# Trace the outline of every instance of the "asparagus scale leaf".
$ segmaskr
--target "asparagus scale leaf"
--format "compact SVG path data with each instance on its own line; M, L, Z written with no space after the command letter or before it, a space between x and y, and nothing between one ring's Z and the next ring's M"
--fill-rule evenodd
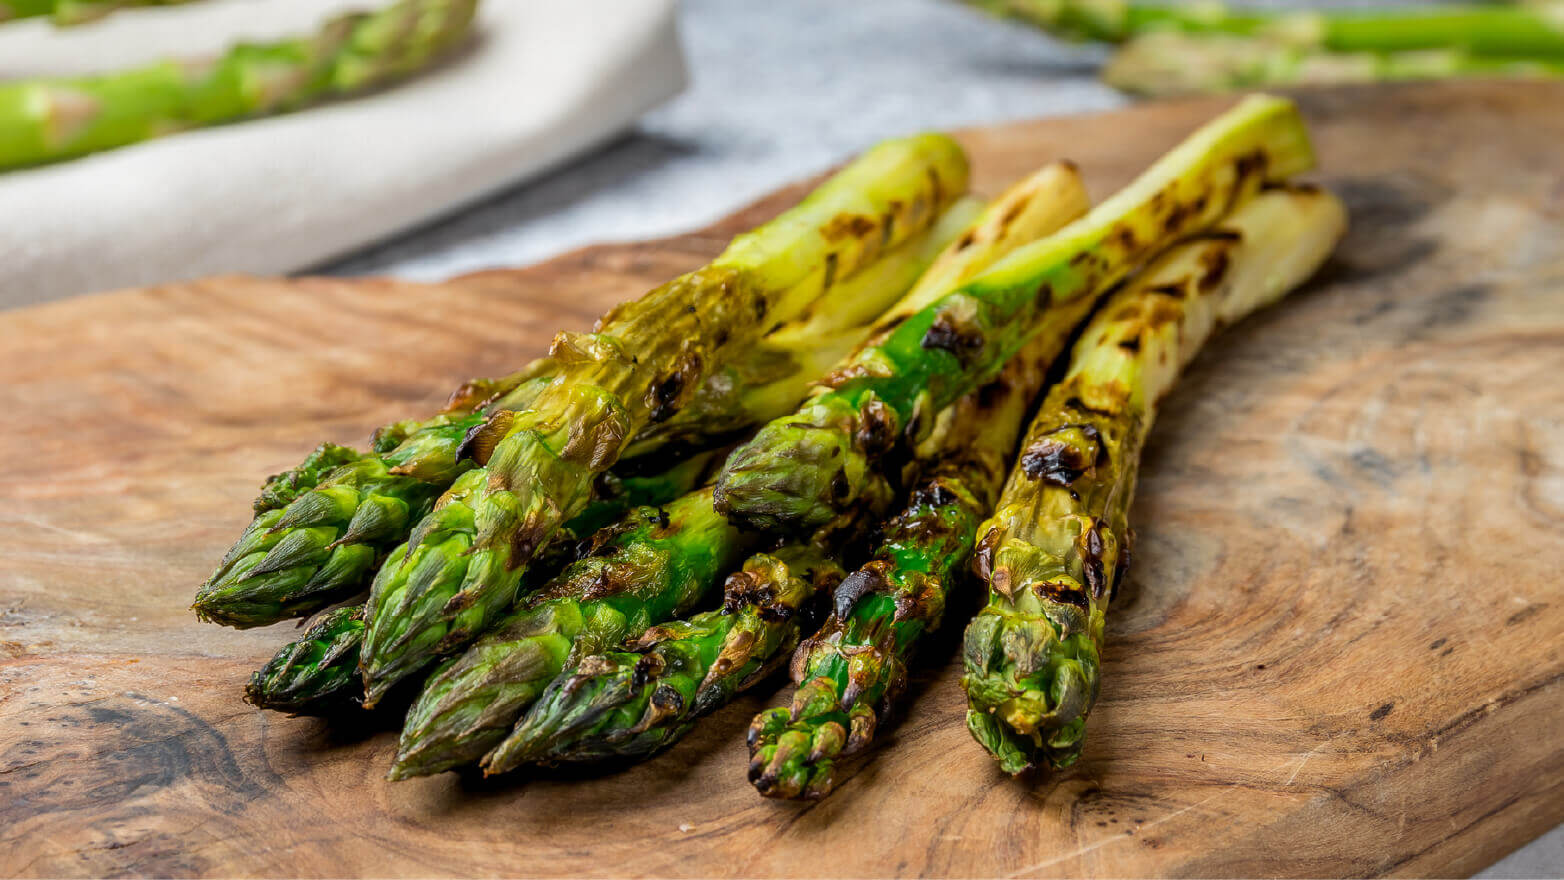
M1275 189L1259 194L1208 233L1169 250L1103 306L1075 346L1067 375L1048 395L1029 428L1017 466L1008 479L994 516L983 525L973 567L989 588L987 604L965 630L963 650L969 730L1009 773L1035 766L1067 766L1081 754L1086 718L1097 696L1106 604L1118 579L1129 535L1127 514L1133 494L1141 449L1161 398L1215 329L1275 301L1309 277L1327 256L1344 230L1345 213L1337 199L1315 188Z
M612 758L643 757L666 748L688 731L699 717L715 709L774 669L797 643L807 604L833 587L845 573L830 555L811 545L792 545L770 553L755 554L726 583L723 608L650 627L625 650L591 655L553 681L506 740L485 761L489 772L504 772L525 763L593 762Z
M416 532L411 554L390 559L374 587L417 581L420 586L395 601L375 601L363 658L369 701L398 680L471 643L511 603L530 559L561 525L588 502L594 477L614 464L638 431L679 411L705 378L778 324L798 317L826 292L929 225L965 189L967 169L960 147L943 135L928 134L880 144L834 175L797 206L760 228L737 238L713 263L612 310L590 334L565 333L556 338L552 352L560 371L527 410L494 413L490 427L498 440L485 468L471 473L481 484L443 498L431 516L464 518L472 534L459 555L444 557L438 576L417 574L422 549Z
M391 779L430 774L478 761L509 734L516 721L557 674L580 657L610 649L649 626L687 613L706 597L726 572L739 563L757 538L734 529L713 510L709 488L688 494L666 507L641 507L593 537L594 546L525 604L502 619L466 651L435 669L408 714Z
M332 19L311 35L273 43L236 45L212 62L164 61L124 71L74 78L21 80L0 85L0 168L33 165L115 148L174 132L294 109L323 100L375 88L404 77L447 55L466 38L478 0L400 0L374 12L351 13Z
M869 492L881 491L886 475L885 461L925 436L933 415L993 376L1026 342L1048 308L1104 292L1137 265L1173 241L1205 229L1261 184L1280 180L1309 168L1313 160L1305 126L1292 101L1256 94L1199 130L1126 188L1056 234L1017 249L991 268L899 323L881 341L858 352L795 414L770 422L730 457L717 483L718 508L736 521L759 529L800 532L828 520Z

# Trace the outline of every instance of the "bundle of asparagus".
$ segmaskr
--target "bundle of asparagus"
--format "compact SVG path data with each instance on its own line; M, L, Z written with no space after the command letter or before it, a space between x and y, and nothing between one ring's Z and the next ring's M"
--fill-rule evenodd
M1342 209L1326 192L1287 183L1313 163L1306 131L1290 101L1254 96L1194 134L1117 195L1091 209L1073 165L1052 163L983 207L966 196L966 157L950 138L928 134L881 144L827 180L798 206L735 241L713 262L608 313L590 334L561 333L548 356L506 377L467 382L435 416L382 427L366 452L327 444L263 487L253 522L197 596L196 613L229 626L257 626L328 609L252 677L245 697L261 708L338 717L410 696L391 779L472 767L499 774L527 765L643 758L670 746L715 708L789 664L798 689L786 705L759 714L749 730L750 780L767 797L822 798L836 785L843 760L866 749L906 686L911 655L955 603L970 563L989 588L990 599L965 632L969 729L1007 771L1072 761L1097 687L1105 607L1122 564L1136 465L1158 401L1213 329L1277 299L1312 274L1342 232ZM1061 383L1045 390L1051 365L1076 340ZM1038 410L1017 455L1027 413Z
M348 13L329 20L313 34L275 42L238 44L213 60L172 59L133 69L81 77L25 79L0 84L0 170L62 160L131 144L169 133L286 111L384 86L415 73L448 56L468 38L478 0L400 0L376 11ZM0 22L11 16L53 15L59 21L75 22L126 6L160 5L176 0L0 0Z
M1024 21L1065 39L1104 42L1121 46L1102 73L1106 82L1125 91L1147 95L1221 91L1253 87L1448 78L1455 76L1564 76L1564 1L1538 0L1522 4L1437 5L1297 12L1234 9L1222 2L1144 3L1127 0L968 0L995 14Z

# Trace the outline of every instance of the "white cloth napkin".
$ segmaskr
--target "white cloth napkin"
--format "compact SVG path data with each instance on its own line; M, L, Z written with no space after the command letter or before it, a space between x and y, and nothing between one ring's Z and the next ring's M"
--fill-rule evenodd
M484 0L476 26L479 40L455 61L383 92L280 116L180 134L59 164L0 175L0 309L98 290L230 272L277 273L304 268L455 208L500 187L540 173L623 130L640 114L681 90L686 74L674 24L675 0ZM39 22L17 22L0 28L0 77L114 69L162 55L201 55L239 38L258 39L306 31L332 11L389 0L210 0L195 5L125 12L93 25L56 33Z

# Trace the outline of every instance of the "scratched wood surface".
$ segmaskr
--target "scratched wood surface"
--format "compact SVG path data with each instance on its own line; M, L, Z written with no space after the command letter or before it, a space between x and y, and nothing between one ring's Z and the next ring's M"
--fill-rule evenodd
M376 424L430 410L460 378L501 371L539 352L557 327L584 327L600 310L716 253L726 238L797 198L795 187L705 231L660 242L590 248L535 267L422 285L373 280L223 278L93 296L0 316L0 875L16 875L1462 875L1482 868L1564 817L1564 124L1564 87L1471 84L1307 93L1326 180L1351 203L1353 230L1318 284L1217 339L1190 370L1155 430L1133 515L1139 536L1134 570L1110 618L1103 690L1082 763L1056 776L1002 779L963 730L957 665L949 635L924 654L906 716L827 802L809 807L761 801L744 781L743 728L778 687L739 700L666 755L630 770L580 778L554 774L484 785L452 775L391 785L383 781L394 737L262 713L239 702L242 681L292 630L230 631L198 624L185 608L194 587L244 524L255 485L321 440L358 441ZM1205 100L966 132L980 189L990 191L1051 157L1075 158L1100 198L1226 103Z

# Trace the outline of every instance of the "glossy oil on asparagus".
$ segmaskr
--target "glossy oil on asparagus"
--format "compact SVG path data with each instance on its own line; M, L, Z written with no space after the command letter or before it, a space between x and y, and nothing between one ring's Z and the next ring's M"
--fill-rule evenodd
M699 716L717 707L754 681L753 674L774 664L799 638L804 608L830 580L819 576L836 554L819 552L829 540L818 535L802 545L753 558L745 576L730 579L723 609L651 629L628 651L590 657L557 680L489 763L500 771L525 761L556 762L645 755L676 740ZM999 197L952 242L907 295L880 319L875 339L965 279L972 277L1016 248L1060 228L1083 214L1089 206L1084 187L1072 166L1056 163L1021 181ZM807 553L815 560L802 573L792 553ZM854 509L880 511L873 499L861 499ZM946 451L936 448L926 458L939 458Z
M1007 772L1073 763L1081 752L1087 715L1097 696L1105 613L1126 554L1128 520L1141 450L1160 401L1214 330L1276 301L1315 272L1344 231L1345 214L1337 199L1315 188L1273 188L1253 197L1205 234L1166 252L1102 307L1075 346L1067 375L1047 396L1032 423L993 517L982 528L973 568L988 586L987 604L965 630L963 650L969 729Z
M527 410L494 412L486 428L495 445L486 466L462 477L469 483L445 496L429 517L460 520L473 533L459 555L444 555L440 570L429 569L417 529L408 554L393 555L376 579L363 658L368 702L403 678L466 646L511 605L531 557L589 499L594 477L613 465L639 431L678 412L704 380L776 325L800 317L820 298L879 257L929 227L966 187L966 158L951 138L931 134L882 143L834 175L797 206L760 228L737 238L714 262L609 312L591 333L560 333L550 352L560 371Z
M239 627L266 625L305 614L364 589L385 552L404 542L435 499L479 459L486 459L493 449L479 430L491 412L525 409L552 377L556 366L546 357L509 376L466 382L434 418L386 425L376 432L369 453L325 443L299 466L269 479L256 503L257 517L198 594L193 607L203 619ZM639 462L623 473L638 474L675 456L697 454L793 408L828 362L866 337L871 323L906 291L940 251L956 237L981 208L974 199L962 199L935 224L842 283L832 297L817 303L808 315L772 331L730 365L711 375L684 409L662 422L648 426L625 453ZM600 502L608 494L601 475L593 492ZM638 503L663 503L676 495Z
M1304 123L1292 101L1256 94L1201 128L1126 188L1056 234L1020 248L994 266L909 317L837 369L797 413L770 422L730 457L716 485L719 508L737 522L753 528L796 533L828 520L869 493L883 492L891 467L909 444L922 441L936 413L993 376L1027 341L1049 309L1082 297L1097 297L1143 261L1172 242L1210 226L1234 204L1266 182L1284 179L1312 167L1313 157Z

